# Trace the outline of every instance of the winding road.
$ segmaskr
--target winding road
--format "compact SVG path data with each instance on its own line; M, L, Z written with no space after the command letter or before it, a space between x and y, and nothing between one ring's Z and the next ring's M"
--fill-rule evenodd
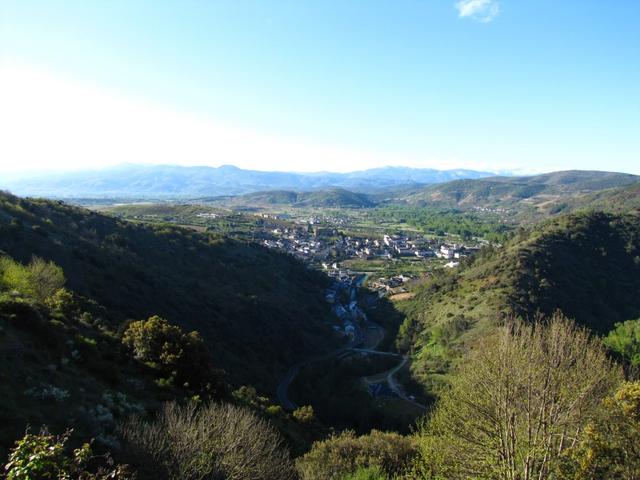
M362 343L363 339L362 331L357 326L354 334L354 338L346 345L330 352L322 356L298 363L289 368L278 385L277 390L277 394L278 400L282 407L287 410L294 410L299 407L288 397L288 391L290 386L293 382L302 367L314 363L326 360L333 357L336 357L346 352L353 350Z
M399 357L401 355L396 353L379 351L374 348L360 348L364 340L364 336L359 326L355 325L354 336L348 344L319 357L295 364L289 368L281 380L277 387L277 394L278 400L282 407L287 410L294 410L299 407L288 397L288 390L302 367L350 352L359 352L376 355ZM408 360L406 354L398 365L387 371L361 379L367 384L378 383L384 381L388 384L390 389L400 398L422 409L427 408L406 396L393 376L404 367ZM350 288L350 298L352 301L357 298L356 291L364 283L365 275L354 281ZM363 317L365 321L365 325L372 325L378 328L382 327L369 321L363 311L358 307L359 312ZM376 382L371 379L380 379Z

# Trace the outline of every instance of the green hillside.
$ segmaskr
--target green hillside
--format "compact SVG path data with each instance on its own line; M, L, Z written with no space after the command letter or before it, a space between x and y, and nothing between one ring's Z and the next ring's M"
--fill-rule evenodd
M634 188L640 181L640 176L610 172L582 171L563 171L527 177L495 177L473 180L459 180L402 193L390 201L413 205L468 209L486 208L503 210L516 222L531 222L558 213L605 205L607 196L617 195L617 189ZM632 203L637 202L631 194L625 201ZM628 210L631 205L626 203L624 208Z
M276 205L294 207L321 208L366 208L376 205L367 194L353 192L339 187L321 190L300 192L279 190L271 191L264 191L237 196L212 199L211 203L232 208L253 208L268 207Z
M303 358L328 349L336 342L328 325L333 319L323 299L324 276L311 271L291 257L248 243L218 238L167 225L146 226L123 221L57 202L41 200L26 200L4 194L0 196L0 249L24 264L34 256L53 261L64 269L69 289L104 306L109 321L116 326L127 320L159 315L187 330L199 330L209 348L215 364L226 371L231 384L251 384L271 394L278 378L288 366Z
M501 249L483 251L471 261L455 270L441 273L417 288L413 298L396 304L407 317L400 330L397 346L412 353L414 376L429 389L437 390L441 380L473 340L490 330L506 317L514 315L532 318L539 312L547 314L558 310L597 332L606 333L618 322L639 317L640 313L640 217L633 215L618 216L604 213L585 213L558 217L527 231L521 231Z

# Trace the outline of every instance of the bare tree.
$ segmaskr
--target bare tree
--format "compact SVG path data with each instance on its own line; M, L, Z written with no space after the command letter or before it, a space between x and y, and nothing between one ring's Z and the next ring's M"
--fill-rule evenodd
M147 422L140 417L133 417L120 426L120 431L137 465L151 477L164 477L177 480L238 479L274 480L281 479L286 480L294 478L294 468L281 436L267 421L258 417L249 410L228 404L211 404L199 408L194 404L180 406L173 402L164 405L153 422Z
M421 428L423 461L419 471L425 476L441 476L445 478L492 478L508 480L546 479L561 453L576 442L582 426L591 418L603 399L622 380L621 370L608 359L600 343L587 332L559 314L555 314L549 321L538 319L534 322L511 321L496 333L478 344L452 381L451 389L441 398L431 420Z

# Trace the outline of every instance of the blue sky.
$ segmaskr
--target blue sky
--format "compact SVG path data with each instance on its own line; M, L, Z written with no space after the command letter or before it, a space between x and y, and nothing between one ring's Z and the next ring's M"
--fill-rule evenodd
M369 0L89 1L0 0L0 105L0 130L6 134L0 145L1 171L97 167L124 162L222 165L229 163L262 170L323 170L344 171L387 165L538 172L572 168L625 171L640 174L640 2L636 0L603 1L599 0Z

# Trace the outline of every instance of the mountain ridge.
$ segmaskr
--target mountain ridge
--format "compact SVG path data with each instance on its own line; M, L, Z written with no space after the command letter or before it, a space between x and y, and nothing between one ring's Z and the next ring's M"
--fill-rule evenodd
M461 178L478 178L494 175L488 172L461 169L453 170L442 170L401 167L386 167L345 173L319 172L306 173L247 170L231 165L217 167L197 166L189 167L166 165L139 165L125 164L105 169L61 173L49 173L45 175L19 178L10 178L0 181L0 187L22 196L42 196L59 198L100 197L120 197L177 198L244 194L264 190L285 190L308 191L326 188L345 188L353 190L371 190L410 184L429 184Z

